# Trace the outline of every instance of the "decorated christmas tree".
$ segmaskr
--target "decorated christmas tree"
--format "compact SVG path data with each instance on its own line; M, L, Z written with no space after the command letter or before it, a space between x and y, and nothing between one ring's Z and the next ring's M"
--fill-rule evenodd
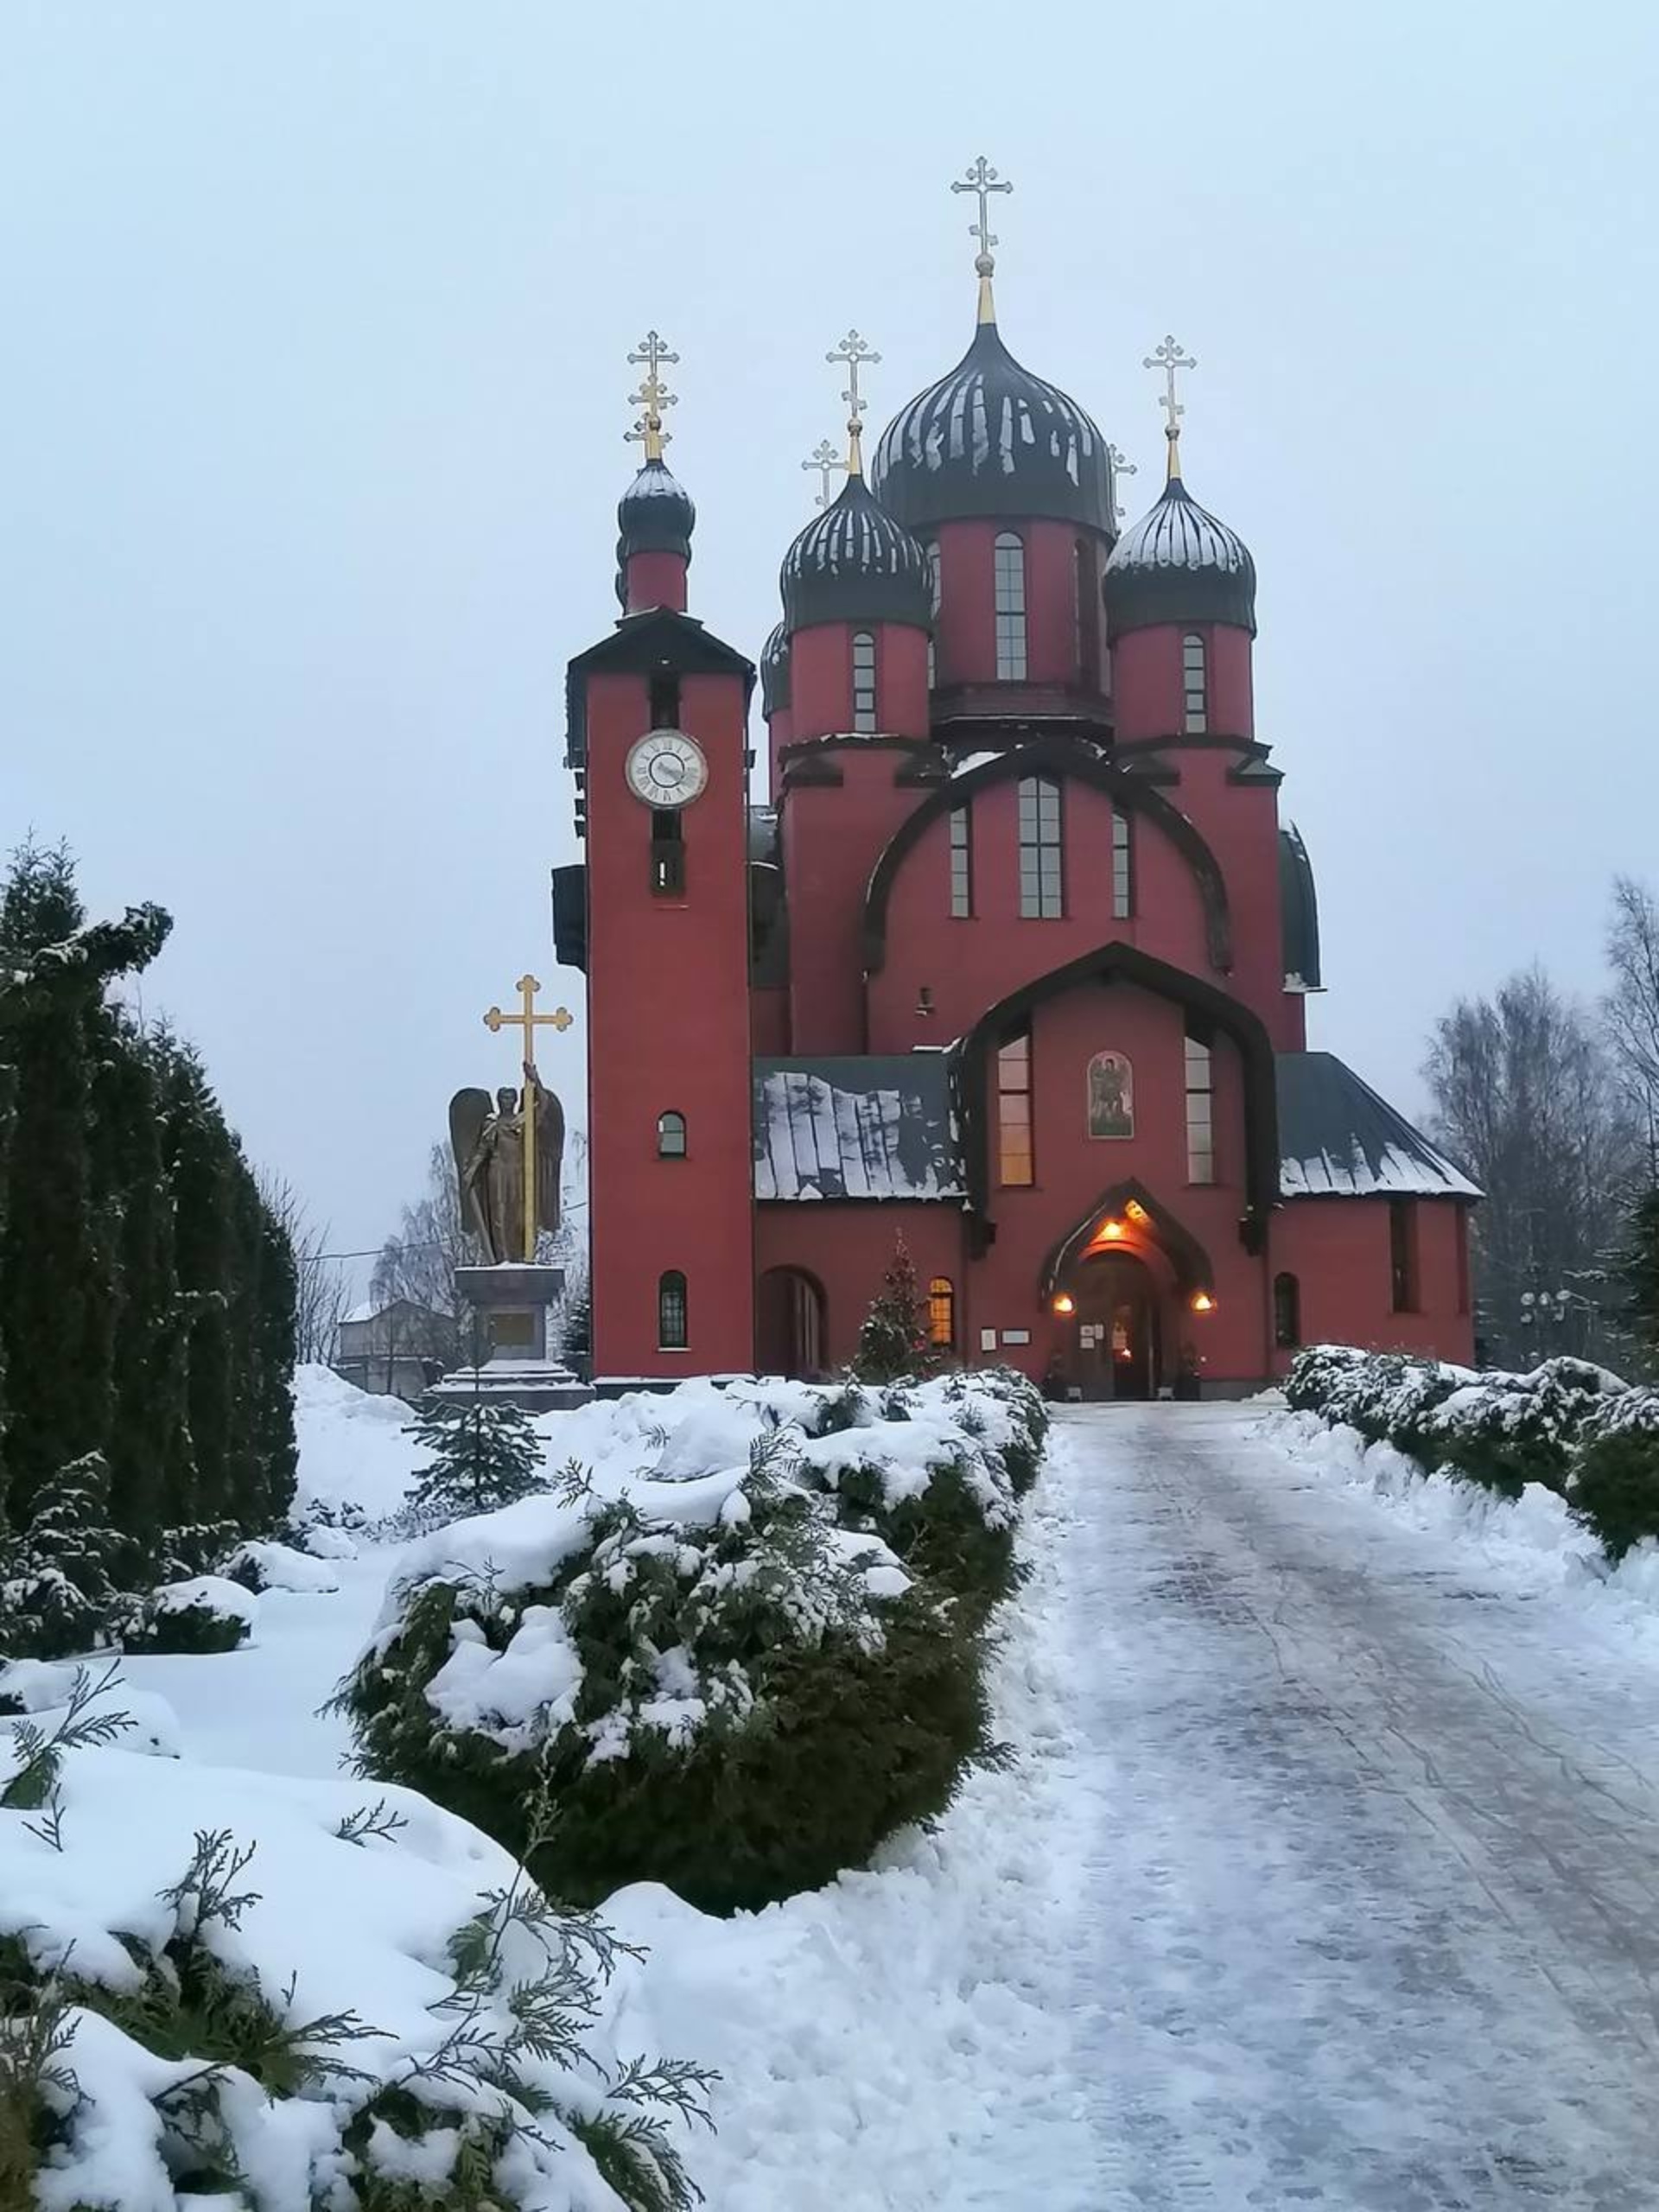
M411 1503L420 1512L448 1519L493 1511L543 1486L543 1454L531 1417L520 1408L474 1394L467 1397L429 1400L421 1408L411 1432L432 1459L418 1471Z
M882 1287L873 1302L861 1325L853 1365L857 1376L870 1382L887 1382L928 1375L935 1363L929 1342L922 1292L903 1236L895 1239L893 1256L883 1275Z

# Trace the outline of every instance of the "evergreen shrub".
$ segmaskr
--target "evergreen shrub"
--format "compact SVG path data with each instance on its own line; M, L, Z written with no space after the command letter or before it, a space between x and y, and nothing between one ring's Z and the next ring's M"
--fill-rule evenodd
M982 1673L984 1616L1011 1584L1015 1498L1003 1448L1041 1433L1018 1378L979 1394L930 1382L883 1421L864 1397L802 1386L690 1386L650 1402L650 1432L629 1400L573 1416L564 1433L604 1445L607 1427L655 1450L652 1467L569 1469L564 1491L530 1508L449 1527L415 1549L379 1631L342 1689L366 1771L416 1787L522 1852L549 1892L582 1904L632 1879L660 1879L706 1910L757 1908L862 1863L896 1827L942 1812L969 1762L990 1757ZM526 1808L544 1787L550 1819L535 1834ZM720 1467L737 1433L747 1437L747 1461Z
M1578 1463L1568 1493L1569 1503L1576 1517L1597 1536L1609 1557L1616 1562L1642 1540L1659 1537L1659 1430L1633 1424L1608 1431L1589 1443Z
M127 1648L134 1651L157 1654L207 1654L235 1650L249 1639L253 1608L250 1594L239 1585L218 1577L206 1576L164 1586L154 1592L144 1604L140 1620L127 1640Z

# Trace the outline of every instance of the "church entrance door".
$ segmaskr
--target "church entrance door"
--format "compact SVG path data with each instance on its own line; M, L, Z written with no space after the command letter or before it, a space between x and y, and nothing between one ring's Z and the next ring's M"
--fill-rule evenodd
M1078 1376L1084 1400L1146 1400L1155 1396L1161 1374L1158 1299L1152 1275L1143 1262L1128 1254L1116 1253L1087 1262L1079 1272L1075 1290L1078 1352Z
M825 1372L824 1294L817 1281L802 1270L779 1267L765 1272L759 1281L756 1302L757 1366L760 1372L802 1379L819 1379Z

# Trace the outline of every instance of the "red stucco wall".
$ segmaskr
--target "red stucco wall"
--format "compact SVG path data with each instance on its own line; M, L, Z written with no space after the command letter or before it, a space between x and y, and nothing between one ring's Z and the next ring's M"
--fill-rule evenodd
M1465 1363L1473 1357L1472 1320L1464 1294L1468 1276L1459 1263L1459 1244L1467 1236L1467 1205L1453 1198L1411 1199L1418 1246L1418 1311L1395 1313L1391 1306L1389 1209L1385 1198L1300 1198L1287 1203L1274 1217L1270 1239L1273 1272L1292 1272L1300 1282L1301 1334L1304 1343L1327 1341L1439 1356ZM1284 1352L1277 1362L1281 1370L1292 1355Z

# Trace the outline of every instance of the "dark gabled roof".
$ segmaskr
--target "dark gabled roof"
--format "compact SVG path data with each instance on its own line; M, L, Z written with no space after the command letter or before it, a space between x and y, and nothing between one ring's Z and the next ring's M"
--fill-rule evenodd
M940 1200L962 1197L948 1057L944 1052L756 1060L753 1073L754 1193L759 1200Z
M1478 1198L1483 1194L1451 1161L1335 1055L1319 1051L1276 1055L1281 1154L1281 1192L1285 1199L1324 1196L1426 1196Z
M748 658L710 633L696 617L659 607L619 620L612 632L573 658L567 666L568 729L566 766L576 768L585 765L587 755L584 677L595 671L645 674L733 674L744 679L747 702L755 682L756 670Z

